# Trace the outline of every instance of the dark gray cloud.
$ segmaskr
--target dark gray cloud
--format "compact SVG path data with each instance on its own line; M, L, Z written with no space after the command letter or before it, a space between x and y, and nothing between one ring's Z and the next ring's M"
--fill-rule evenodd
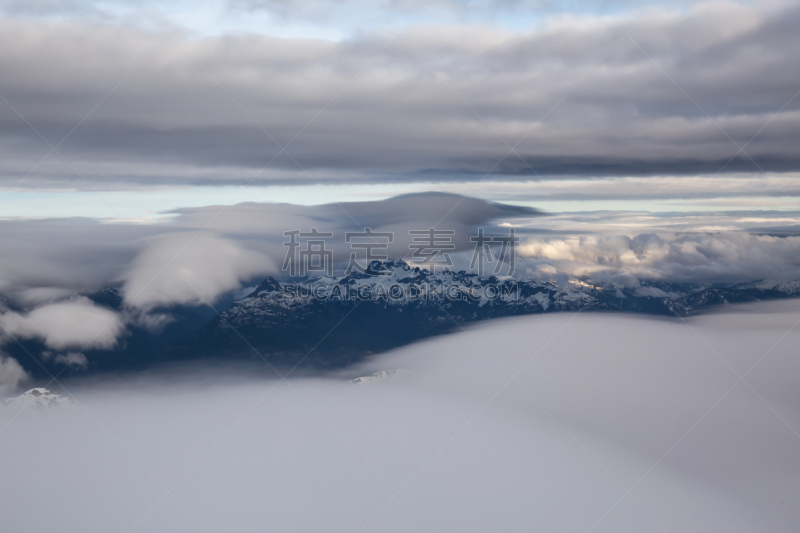
M749 231L755 234L766 235L779 237L794 236L800 236L800 225L794 224L793 225L783 226L771 226L755 228L750 228Z
M316 180L442 180L455 175L476 180L489 171L506 176L587 174L591 175L714 174L730 160L725 171L798 170L799 100L789 101L800 87L799 9L796 3L749 7L728 3L698 4L682 12L653 11L643 20L639 11L604 18L569 15L551 18L533 30L518 31L487 26L428 24L413 26L379 55L389 38L371 33L340 42L244 35L192 39L176 35L180 48L159 34L113 25L10 19L0 21L0 94L53 145L61 141L121 80L126 79L58 148L71 165L97 187L184 182L310 182L302 167ZM0 177L7 186L17 184L50 150L8 105L0 101ZM81 179L53 154L26 180L25 186L81 186ZM518 141L517 154L503 157Z
M512 202L528 202L573 201L569 208L580 209L580 201L641 200L673 200L676 207L683 209L689 201L705 199L720 202L728 202L730 208L740 210L742 206L735 207L737 202L749 202L754 210L761 210L770 205L764 203L763 197L785 197L786 206L796 207L800 204L792 198L800 197L800 173L777 173L744 172L723 176L718 175L614 177L572 176L561 179L526 179L495 181L485 180L479 184L461 181L449 184L450 190L493 199Z

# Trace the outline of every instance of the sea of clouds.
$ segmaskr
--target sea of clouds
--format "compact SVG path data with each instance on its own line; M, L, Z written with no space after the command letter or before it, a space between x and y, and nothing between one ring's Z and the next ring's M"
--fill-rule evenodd
M728 311L681 321L617 315L561 314L494 321L378 356L362 367L337 376L278 379L265 367L179 369L118 380L68 382L67 390L79 403L44 411L0 409L0 449L4 458L0 497L4 527L11 531L333 531L572 531L589 532L696 531L795 531L800 515L795 503L800 495L800 399L795 391L800 369L796 355L800 309L796 301L730 307ZM408 372L392 381L347 385L345 380L385 369L403 369Z

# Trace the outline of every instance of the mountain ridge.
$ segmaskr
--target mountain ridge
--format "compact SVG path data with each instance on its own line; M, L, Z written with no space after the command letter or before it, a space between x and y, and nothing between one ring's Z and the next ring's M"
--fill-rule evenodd
M258 359L264 357L276 366L327 368L346 366L372 354L394 348L430 336L450 332L472 322L512 316L569 311L627 312L682 317L695 314L711 306L796 296L800 295L800 283L769 280L719 287L675 284L658 281L640 283L638 287L598 286L577 279L563 283L493 276L483 277L463 271L432 273L399 260L372 262L364 272L354 271L350 275L326 276L283 282L269 276L251 293L222 311L216 318L185 339L166 348L160 355L160 360L181 360L210 357Z
M373 261L366 269L347 275L281 280L268 275L243 298L230 295L215 304L216 308L179 306L156 310L174 319L157 332L132 323L113 349L85 350L87 365L65 368L39 339L25 339L3 347L36 380L58 374L66 377L98 373L143 371L154 365L209 360L261 361L264 357L275 367L312 371L341 368L374 354L458 329L472 322L532 314L581 311L639 313L671 317L687 317L727 304L800 296L800 281L762 280L748 283L707 285L646 281L627 287L610 284L603 286L576 279L562 282L491 276L483 277L463 271L439 271L434 274L401 261ZM86 296L101 306L121 312L127 311L119 288L110 287Z

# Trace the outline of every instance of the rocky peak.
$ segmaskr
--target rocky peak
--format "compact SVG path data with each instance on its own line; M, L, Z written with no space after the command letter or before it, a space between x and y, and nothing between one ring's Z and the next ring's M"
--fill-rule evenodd
M268 275L264 280L255 290L250 296L257 296L258 294L279 291L281 290L281 284L274 278Z
M4 399L4 403L9 407L24 408L28 407L39 408L45 408L58 405L63 405L73 403L70 398L60 395L48 389L40 387L31 389L17 397Z

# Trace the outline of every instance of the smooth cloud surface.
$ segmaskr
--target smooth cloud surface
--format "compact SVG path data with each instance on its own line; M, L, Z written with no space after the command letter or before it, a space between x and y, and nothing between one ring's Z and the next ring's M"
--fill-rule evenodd
M792 503L800 493L799 449L796 383L800 373L794 348L800 339L791 328L800 316L795 301L777 305L736 308L737 312L692 319L687 323L609 315L528 317L485 324L462 333L434 339L376 358L361 374L389 368L407 368L406 378L390 383L344 387L341 380L259 381L217 371L212 385L195 375L152 377L93 389L71 388L91 417L79 406L45 413L24 412L0 436L3 449L14 450L0 485L6 527L31 531L196 531L272 529L298 531L412 531L431 527L439 531L530 531L531 524L552 531L640 532L645 531L795 531L800 515ZM0 410L0 423L6 424L16 413ZM746 384L736 382L746 372Z

